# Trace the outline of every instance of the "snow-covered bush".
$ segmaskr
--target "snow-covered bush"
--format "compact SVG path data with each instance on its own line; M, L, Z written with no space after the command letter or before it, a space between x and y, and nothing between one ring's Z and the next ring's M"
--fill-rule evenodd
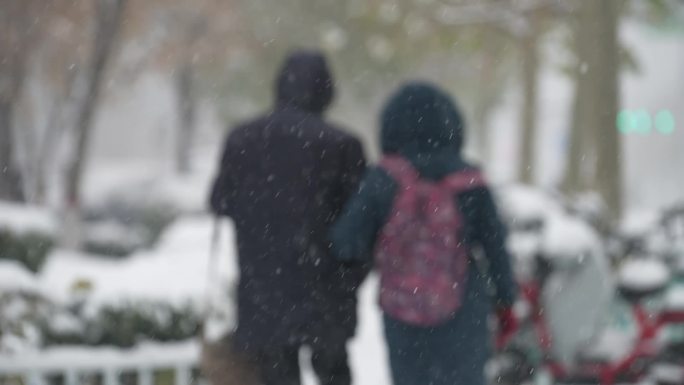
M160 201L139 201L125 197L113 196L95 206L89 206L85 220L87 230L84 235L85 241L85 250L91 254L110 256L126 256L143 247L148 247L154 244L161 233L180 214L175 208Z
M177 176L165 178L152 178L126 183L107 193L104 199L98 199L88 204L87 214L88 230L85 235L86 241L86 251L91 253L118 256L124 256L142 248L152 246L169 224L182 215L192 215L206 212L207 190L208 178L204 176L193 176L183 177Z
M154 341L161 342L182 341L196 336L199 328L201 317L198 311L190 306L179 308L163 302L133 302L114 306L108 306L95 309L88 309L76 307L58 317L54 317L48 322L41 323L41 330L44 345L71 345L131 347L143 341Z
M545 226L541 244L541 251L544 257L552 261L556 267L563 267L572 268L583 263L585 259L602 253L602 248L600 238L594 229L584 221L576 217L568 215L558 215L550 217Z
M34 272L40 269L48 252L52 247L54 240L50 237L40 234L35 233L18 236L0 230L0 259L4 259L15 260L21 263Z
M87 224L84 236L84 247L85 251L92 254L108 256L122 257L130 255L136 251L149 246L152 242L154 237L151 233L151 229L141 224L126 224L116 220L102 220L100 221L92 221Z
M48 211L34 207L4 203L0 203L0 260L16 260L32 271L37 271L42 265L47 254L54 244L55 236L55 219Z
M583 192L570 197L563 198L565 207L570 214L583 220L603 234L608 234L611 230L612 224L608 207L599 193L595 192Z
M560 360L570 362L574 359L577 349L598 334L606 317L606 309L613 297L614 289L611 280L612 276L601 238L594 227L589 223L587 217L570 208L564 198L527 186L505 186L497 191L503 219L509 227L508 249L512 255L516 275L521 281L536 280L543 284L541 300L554 342L554 353Z
M114 260L62 252L52 255L42 274L42 285L49 287L55 300L63 308L68 310L68 314L58 319L53 319L41 326L45 345L107 345L123 347L130 347L141 341L181 341L196 335L201 318L201 310L192 297L184 297L171 287L173 280L181 277L178 270L164 268L162 259L149 255L137 255L124 259ZM180 287L186 286L179 282Z
M550 219L563 213L563 207L556 198L539 189L524 185L506 185L496 189L497 202L504 222L508 228L507 248L513 259L513 267L518 278L524 280L533 279L537 268L537 258L540 254L542 245L544 230Z
M51 306L40 294L37 279L23 266L15 261L0 261L0 353L15 353L38 348L42 343L40 330L42 321L49 315L52 310Z
M157 302L140 302L123 304L116 307L110 306L100 308L93 316L86 316L85 323L85 334L84 343L91 345L111 345L123 347L132 346L141 341L150 340L164 342L185 340L197 335L201 320L201 314L196 309L189 305L184 307L178 308L167 303Z
M209 251L213 223L210 217L186 217L176 222L167 229L153 249L120 259L108 259L90 255L63 251L54 252L40 275L41 284L63 308L69 309L70 319L55 320L44 329L46 344L113 345L123 347L131 346L145 340L160 341L180 341L196 335L209 303L220 310L225 321L218 332L224 332L232 327L232 313L230 286L234 280L235 268L228 263L235 255L232 249L232 239L220 243L212 269L207 266L210 262ZM75 319L82 334L73 333Z
M531 224L532 226L542 224L550 217L563 212L564 208L559 199L544 191L531 186L521 185L506 185L496 189L496 195L501 214L507 225L515 230L529 228Z

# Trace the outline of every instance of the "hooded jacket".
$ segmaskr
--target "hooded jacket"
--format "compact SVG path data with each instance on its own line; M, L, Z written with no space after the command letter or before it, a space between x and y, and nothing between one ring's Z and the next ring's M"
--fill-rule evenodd
M258 349L320 341L344 341L353 335L356 324L356 289L367 273L367 267L361 264L343 265L329 255L327 232L348 198L355 189L366 166L360 141L324 121L322 115L333 99L333 81L324 59L319 53L303 51L294 53L287 58L276 80L276 102L272 112L235 128L226 141L219 172L211 196L211 209L217 214L231 217L236 225L239 260L240 280L238 290L238 325L234 341L245 349Z
M400 155L410 161L423 178L437 181L452 173L475 167L463 160L461 153L463 138L463 119L450 97L436 87L426 83L409 83L401 88L390 99L383 111L381 118L381 146L384 154ZM376 167L367 171L356 194L348 203L342 215L330 233L333 252L341 260L351 260L372 255L377 235L385 223L391 209L398 185L383 169ZM490 270L496 289L495 301L506 306L513 303L515 288L508 255L505 248L505 229L500 220L489 188L483 187L464 192L454 199L466 219L466 237L473 249L481 248L490 262Z
M505 248L505 230L500 221L488 187L479 187L453 196L464 219L464 239L471 253L463 302L455 316L444 324L433 328L422 328L409 325L385 316L385 330L394 384L484 384L484 367L490 355L488 342L491 338L487 320L493 306L512 306L516 292L508 254ZM463 123L460 113L449 97L437 88L427 83L411 83L403 87L391 97L381 116L381 143L384 154L400 155L409 160L419 172L422 178L438 181L449 174L474 167L462 159ZM383 169L375 167L367 171L358 190L346 206L341 216L330 232L333 253L337 258L348 261L371 256L379 233L385 224L397 192L398 185ZM482 250L488 268L482 269L475 257L475 250ZM422 372L412 369L423 364L429 368Z

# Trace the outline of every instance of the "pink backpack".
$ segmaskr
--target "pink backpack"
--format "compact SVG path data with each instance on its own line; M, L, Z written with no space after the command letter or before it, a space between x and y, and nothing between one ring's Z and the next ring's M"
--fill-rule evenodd
M485 185L481 175L477 170L469 170L452 174L437 182L422 180L418 173L408 161L398 156L385 156L379 164L399 185L389 218L382 230L375 251L375 259L381 275L380 306L389 316L406 323L418 326L434 326L449 320L460 308L467 276L468 252L464 241L462 216L455 203L455 198L458 193Z

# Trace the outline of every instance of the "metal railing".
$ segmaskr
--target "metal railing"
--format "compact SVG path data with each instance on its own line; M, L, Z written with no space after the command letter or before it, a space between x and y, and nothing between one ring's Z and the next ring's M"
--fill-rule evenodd
M166 344L137 348L128 350L109 348L56 348L38 352L12 356L0 356L0 385L198 385L207 383L201 378L199 368L200 348L198 343L190 342L181 344Z

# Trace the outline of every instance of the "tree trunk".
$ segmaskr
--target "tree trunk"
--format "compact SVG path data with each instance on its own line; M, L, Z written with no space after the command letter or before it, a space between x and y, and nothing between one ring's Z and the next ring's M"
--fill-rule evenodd
M95 35L90 58L87 66L84 70L84 76L76 86L78 94L74 127L75 147L71 163L67 171L66 182L66 188L67 210L66 214L67 222L63 241L65 246L76 248L80 247L80 189L87 158L87 148L92 130L94 113L98 103L105 69L114 47L117 33L119 29L122 15L126 0L97 0L95 20Z
M490 117L499 100L501 87L500 84L501 72L500 51L504 49L507 41L489 29L486 29L482 39L484 43L481 50L481 61L478 73L479 86L476 90L473 112L473 118L474 134L480 162L485 166L490 166L493 161L491 128L490 123Z
M189 173L191 169L191 155L194 141L196 126L196 108L194 94L193 69L190 60L183 60L176 72L176 83L179 113L179 121L177 129L176 156L176 168L178 173L183 174Z
M25 200L21 175L14 159L14 139L12 134L13 110L13 103L8 101L0 101L0 200L15 201L20 202Z
M615 122L619 101L619 76L620 68L617 39L618 34L619 0L583 0L579 5L575 36L578 61L576 76L576 88L569 159L564 184L567 191L574 193L589 189L595 189L599 192L609 208L612 219L619 218L622 206L622 177L620 161L620 142Z
M590 79L582 71L579 66L574 76L575 80L575 94L572 113L572 122L570 128L568 158L563 186L564 190L571 195L579 193L590 188L590 184L588 172L593 166L592 162L595 151L595 144L593 140L592 124L589 113L591 109L590 106L594 101L594 97L590 84Z
M538 78L539 68L538 29L533 15L530 23L531 27L527 34L523 37L522 46L522 58L523 56L522 68L523 106L521 116L521 126L523 134L521 146L520 167L520 178L523 183L530 184L534 184L534 176L536 163L537 118L538 104Z
M24 201L25 197L21 172L16 162L16 141L14 137L15 110L16 104L20 97L26 73L26 63L33 41L35 34L31 17L32 8L36 4L28 0L12 0L5 3L0 8L0 199L15 201Z
M574 34L576 62L574 70L575 90L570 131L570 140L568 158L563 186L566 192L572 195L585 191L592 188L591 170L595 168L594 157L596 151L595 134L595 107L599 101L595 92L596 64L597 60L595 42L597 32L595 16L593 12L594 2L584 0L577 3L577 13L574 22Z
M619 13L619 2L614 0L603 0L595 3L598 33L596 39L598 50L602 53L601 60L597 61L595 92L601 102L600 108L596 111L597 133L597 167L595 175L596 186L606 202L613 219L620 219L622 207L622 173L620 160L621 156L621 141L615 125L615 121L619 106L619 75L620 71L618 39Z
M48 178L50 174L49 170L55 170L52 168L55 160L55 153L60 142L64 127L63 123L60 119L61 115L61 111L59 107L64 105L60 101L54 100L49 110L47 122L42 133L43 134L38 140L34 169L34 189L33 193L34 199L37 204L45 204L48 200L48 189L49 183Z

